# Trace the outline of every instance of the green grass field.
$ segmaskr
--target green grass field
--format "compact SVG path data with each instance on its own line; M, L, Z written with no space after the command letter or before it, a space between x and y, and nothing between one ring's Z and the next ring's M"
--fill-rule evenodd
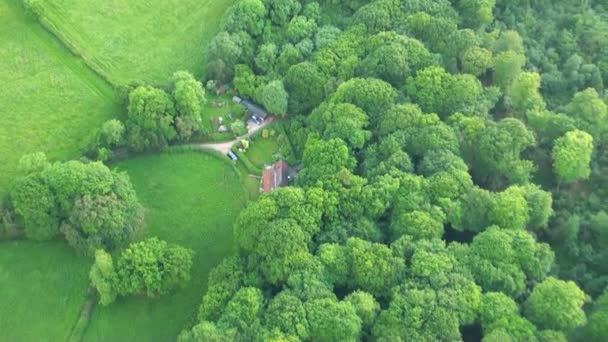
M279 144L275 136L271 136L264 138L259 134L253 139L250 147L247 151L246 154L248 158L255 167L261 168L273 162L273 156L278 153L280 149ZM269 130L273 130L270 127Z
M116 167L129 173L141 201L147 209L147 237L154 236L189 247L197 251L194 261L192 279L187 287L172 294L157 299L137 298L123 298L107 307L97 306L85 335L84 341L173 341L182 329L193 323L206 285L208 271L233 251L232 224L237 214L245 204L247 199L240 177L229 163L216 156L199 152L177 152L145 156L122 162Z
M220 21L224 12L235 0L110 0L106 1L84 0L43 0L43 20L48 27L82 55L93 68L102 74L114 84L126 84L134 79L149 82L165 82L176 70L189 70L199 77L202 73L205 65L206 44L220 30Z
M104 121L116 115L121 109L111 87L88 68L80 59L73 55L51 34L45 30L33 19L26 15L18 0L0 0L0 83L2 87L0 94L0 195L5 192L10 182L15 175L15 166L22 154L38 151L45 151L51 159L64 159L78 157L97 127Z
M65 242L51 242L39 243L28 241L0 242L0 282L1 286L0 305L0 325L2 329L0 340L5 341L66 341L78 317L86 296L88 284L88 274L92 261L87 258L78 256Z

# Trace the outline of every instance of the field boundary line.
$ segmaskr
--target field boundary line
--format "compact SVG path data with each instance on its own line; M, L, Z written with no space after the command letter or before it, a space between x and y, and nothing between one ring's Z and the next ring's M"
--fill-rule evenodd
M40 44L45 46L47 51L53 55L56 59L75 74L85 83L103 97L117 104L117 95L116 86L111 82L101 73L90 65L87 61L77 49L69 44L57 34L55 30L45 24L46 20L42 17L33 15L27 8L22 0L6 1L15 11L20 13L23 19L29 21L33 24L37 25L37 27L28 26L30 31L37 39ZM64 49L69 54L77 59L81 63L72 63L63 59L59 52L58 48Z

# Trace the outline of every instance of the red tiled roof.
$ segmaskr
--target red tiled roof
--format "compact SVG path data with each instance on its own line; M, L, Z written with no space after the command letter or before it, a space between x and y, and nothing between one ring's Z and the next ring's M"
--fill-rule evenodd
M265 169L262 176L260 188L262 192L269 192L273 189L279 187L288 185L288 172L289 168L287 163L283 160L280 160L272 166Z

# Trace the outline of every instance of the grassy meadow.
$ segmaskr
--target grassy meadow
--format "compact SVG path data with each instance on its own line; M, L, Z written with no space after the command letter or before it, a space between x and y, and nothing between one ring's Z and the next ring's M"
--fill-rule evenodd
M139 157L119 163L116 168L129 174L142 203L147 209L147 230L144 235L148 237L156 236L167 241L177 243L196 250L191 280L186 287L171 294L155 299L139 297L120 298L108 307L97 306L84 336L84 341L173 341L179 332L194 321L206 284L208 272L233 250L232 224L236 216L246 203L247 197L239 175L227 161L218 156L196 152L174 152Z
M2 288L0 298L0 325L2 329L0 340L5 341L66 341L85 301L88 284L88 275L92 260L78 255L64 242L60 241L39 243L30 241L0 242L0 283Z
M121 109L111 87L87 67L82 60L75 56L52 35L45 30L32 18L27 16L19 0L0 0L0 83L2 87L0 94L0 194L5 193L9 184L15 175L15 166L22 154L43 150L52 159L65 159L78 157L97 127L104 121L116 115Z
M220 21L223 13L236 0L113 0L101 1L87 0L41 0L43 8L41 19L47 26L88 62L96 70L114 84L123 85L135 80L150 82L165 82L176 70L187 70L198 76L202 74L205 64L206 45L220 29Z

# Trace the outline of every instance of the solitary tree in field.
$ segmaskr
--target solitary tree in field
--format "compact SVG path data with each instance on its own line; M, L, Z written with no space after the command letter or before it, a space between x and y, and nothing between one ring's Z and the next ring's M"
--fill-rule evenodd
M553 148L552 157L553 155L553 165L555 172L561 181L568 183L578 180L588 178L590 174L590 166L591 156L593 149L593 137L586 132L578 130L567 132L563 137L557 139Z

